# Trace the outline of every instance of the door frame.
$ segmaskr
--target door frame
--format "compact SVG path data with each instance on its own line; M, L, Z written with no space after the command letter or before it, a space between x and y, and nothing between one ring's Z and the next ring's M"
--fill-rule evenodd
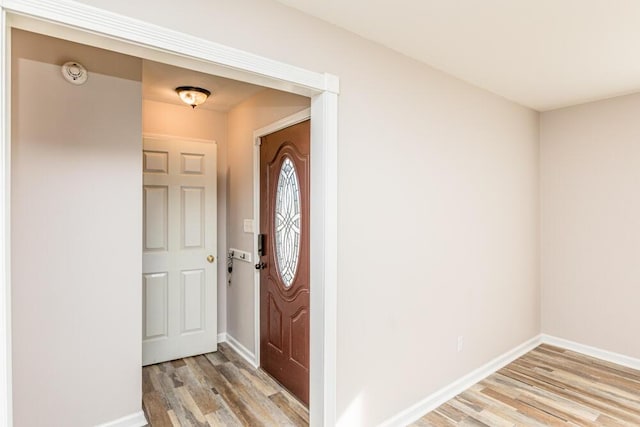
M0 424L12 426L11 333L11 229L10 225L11 145L11 28L17 28L161 62L311 97L310 115L313 123L311 133L311 191L314 197L311 201L310 255L311 285L314 291L311 303L310 367L310 425L315 426L335 425L336 418L337 252L337 199L338 179L337 162L339 77L330 74L314 72L130 17L69 0L0 0L0 77L0 118L0 169L0 186L4 191L4 197L0 199L0 270L5 271L0 276L0 337L0 375Z
M311 109L307 108L297 113L286 117L261 128L257 129L253 132L253 207L254 229L254 246L253 251L255 255L255 259L258 260L258 236L261 232L260 227L261 222L260 211L260 147L261 143L260 138L288 127L302 122L311 118ZM260 346L260 270L255 270L254 276L254 365L259 368L261 359ZM312 305L313 303L314 291L310 286L310 299ZM313 338L313 331L310 331L310 345ZM313 386L310 380L310 393ZM310 376L313 375L311 366L310 368Z

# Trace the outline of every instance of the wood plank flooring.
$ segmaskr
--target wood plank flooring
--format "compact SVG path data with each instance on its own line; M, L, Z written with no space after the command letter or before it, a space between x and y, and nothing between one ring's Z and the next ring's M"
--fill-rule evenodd
M640 426L640 371L627 368L549 345L542 345L467 390L418 420L413 426L539 426Z
M454 398L414 423L415 427L432 426L640 426L640 371L634 370L548 345L542 345ZM294 397L264 372L252 368L225 344L220 344L218 352L150 366L143 368L143 407L151 427L181 426L308 426L308 410Z
M150 426L154 427L177 426L308 426L308 409L274 380L261 370L252 368L223 342L217 352L149 366L143 368L143 408Z

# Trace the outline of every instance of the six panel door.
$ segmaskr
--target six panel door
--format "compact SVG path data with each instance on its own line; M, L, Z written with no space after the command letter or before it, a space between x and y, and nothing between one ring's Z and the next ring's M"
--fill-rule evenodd
M147 365L217 350L217 261L210 262L209 256L216 257L216 144L210 143L145 137L143 147L143 265L142 289L143 305L142 334L143 365Z

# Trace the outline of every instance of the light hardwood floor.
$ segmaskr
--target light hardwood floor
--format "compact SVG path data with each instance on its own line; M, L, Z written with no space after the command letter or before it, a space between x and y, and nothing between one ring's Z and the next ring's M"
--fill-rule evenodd
M143 408L151 427L182 426L308 426L308 411L302 404L263 371L252 368L224 343L219 345L219 352L143 367Z
M414 426L633 426L640 426L640 371L627 368L548 345L542 345L507 366L439 407L416 422Z
M415 427L434 426L640 426L640 371L627 368L548 345L542 345L454 398L414 423ZM308 411L303 405L265 373L252 368L225 344L220 344L218 352L150 366L143 368L143 406L151 427L181 426L308 426Z

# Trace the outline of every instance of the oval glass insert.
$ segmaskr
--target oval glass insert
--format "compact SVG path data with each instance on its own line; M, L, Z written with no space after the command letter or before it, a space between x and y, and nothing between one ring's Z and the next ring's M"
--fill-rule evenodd
M290 158L286 157L282 164L278 180L275 201L275 253L279 274L286 288L292 286L298 264L299 258L301 234L301 211L300 190L295 167Z

